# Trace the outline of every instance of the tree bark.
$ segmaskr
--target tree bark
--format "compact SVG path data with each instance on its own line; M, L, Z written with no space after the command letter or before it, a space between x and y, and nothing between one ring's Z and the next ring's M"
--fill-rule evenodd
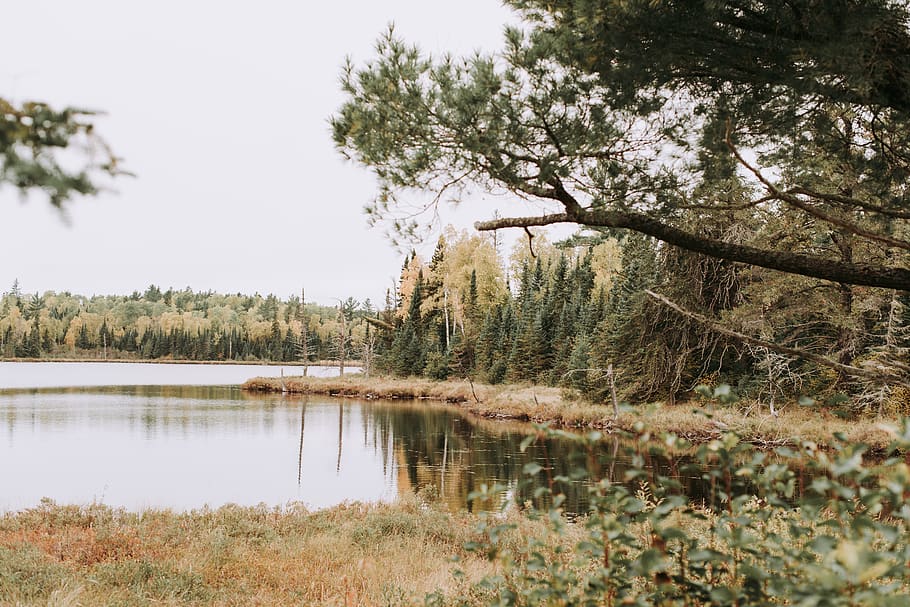
M542 226L560 223L575 223L586 226L630 229L655 238L668 244L712 257L748 264L789 273L849 284L894 289L910 292L910 269L901 267L890 267L867 263L839 261L819 256L768 249L726 242L698 235L667 224L640 212L613 210L585 210L579 213L560 213L531 217L503 218L474 223L478 231L490 231L504 228Z

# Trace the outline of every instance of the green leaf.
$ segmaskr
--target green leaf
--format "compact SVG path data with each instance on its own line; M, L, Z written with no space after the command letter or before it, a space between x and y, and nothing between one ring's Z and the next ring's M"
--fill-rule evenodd
M530 445L534 443L537 439L537 435L533 434L525 437L521 442L519 446L520 452L524 453Z
M543 470L542 466L536 462L529 462L524 465L522 471L524 475L531 476L535 476Z

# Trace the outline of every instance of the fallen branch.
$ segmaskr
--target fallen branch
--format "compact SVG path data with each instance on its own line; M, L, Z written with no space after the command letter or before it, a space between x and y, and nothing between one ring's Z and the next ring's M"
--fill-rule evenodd
M766 348L773 351L810 361L836 370L846 375L910 387L910 378L893 373L876 371L850 365L846 365L824 356L803 350L780 345L732 330L700 314L685 309L662 295L647 289L644 291L651 297L685 317L704 325L713 331L739 340L745 343Z
M641 212L623 210L593 209L576 216L560 213L537 216L501 218L474 223L475 229L483 232L508 228L521 228L569 223L592 227L626 228L650 236L677 247L716 258L748 264L789 273L849 284L888 288L910 292L910 268L895 266L891 267L861 262L846 262L815 255L782 250L764 249L744 244L732 243L685 231Z

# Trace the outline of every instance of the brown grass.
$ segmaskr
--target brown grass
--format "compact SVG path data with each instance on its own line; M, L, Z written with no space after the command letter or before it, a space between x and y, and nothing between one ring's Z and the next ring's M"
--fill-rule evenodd
M834 433L842 433L851 441L861 441L880 451L888 447L892 437L884 425L895 420L865 418L844 420L823 409L802 407L792 403L775 418L755 403L739 403L735 406L724 406L698 401L683 402L672 405L651 403L626 407L614 421L611 406L587 403L559 388L525 385L499 385L471 384L466 381L436 381L420 378L367 377L360 375L350 375L340 378L285 377L281 378L253 378L242 385L244 390L356 397L370 399L432 399L454 404L471 413L488 418L548 423L556 427L633 431L645 430L656 434L672 432L692 442L706 442L728 431L735 431L745 440L762 446L795 445L808 440L824 446L832 443Z
M183 513L156 511L131 513L102 506L61 506L48 502L37 508L0 517L0 604L5 605L182 605L408 605L423 602L424 594L439 590L449 597L466 592L470 584L491 571L492 564L464 551L464 543L477 537L470 514L452 514L411 499L395 504L350 504L315 512L292 506L283 509L227 507ZM456 567L466 573L464 579L453 576Z
M283 391L302 394L327 394L339 396L355 396L363 398L406 399L432 399L456 403L472 399L470 384L466 382L441 382L420 378L411 378L405 379L382 377L368 377L357 374L351 374L341 377L313 377L253 378L243 384L242 389L252 391L275 392ZM478 397L482 399L487 398L496 387L476 384Z

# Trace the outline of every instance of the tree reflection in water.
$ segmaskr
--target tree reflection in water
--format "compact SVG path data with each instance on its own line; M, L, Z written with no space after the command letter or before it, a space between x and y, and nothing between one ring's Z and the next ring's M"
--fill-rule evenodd
M346 400L338 403L338 429L336 471L341 471L345 408L361 409L359 417L362 424L363 446L381 454L384 474L393 476L399 494L422 491L432 486L443 501L452 509L476 508L467 497L482 486L503 488L500 504L489 504L484 507L498 507L508 499L542 508L550 506L551 492L566 495L564 506L567 512L582 513L588 510L587 483L581 479L574 480L573 471L586 467L590 476L628 484L634 491L641 482L673 484L697 502L705 502L712 491L692 458L686 455L655 455L649 445L607 436L597 453L579 453L573 441L557 437L540 437L523 451L521 445L527 436L537 432L531 424L490 421L464 415L453 407L418 402ZM648 477L628 480L627 472L633 469L633 458L643 458ZM524 466L535 461L541 468L532 480L523 474ZM541 494L535 490L541 486L552 490ZM300 414L307 413L305 403ZM305 424L301 419L301 434Z
M112 504L188 508L229 502L282 504L297 500L318 508L349 500L387 500L403 493L426 491L430 486L451 509L495 508L510 499L546 509L552 492L566 494L565 510L581 513L588 510L588 490L583 480L572 480L572 471L584 466L591 476L627 484L634 492L641 481L687 493L697 504L715 493L688 455L655 455L650 443L624 442L608 435L594 453L577 453L574 441L559 436L541 437L522 451L521 442L538 431L530 424L486 420L464 415L458 408L425 402L337 399L332 397L248 394L228 387L178 387L156 386L0 391L0 434L12 460L29 462L14 478L7 476L0 499L25 508L45 496L64 501L90 501L101 487ZM500 504L469 504L468 495L485 487L502 486ZM630 480L634 460L643 462L646 474ZM536 463L533 487L522 472L529 463ZM68 467L65 473L58 468L62 456Z

